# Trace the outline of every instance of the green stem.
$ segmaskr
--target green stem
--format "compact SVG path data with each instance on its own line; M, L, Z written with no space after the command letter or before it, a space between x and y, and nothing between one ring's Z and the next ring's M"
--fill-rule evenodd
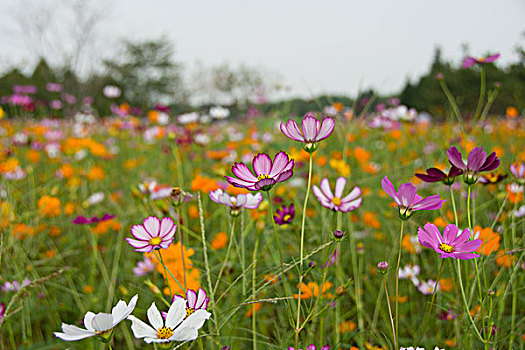
M394 341L395 339L395 349L399 349L399 328L398 324L399 316L398 308L399 300L399 273L401 256L402 248L402 241L404 225L404 220L402 220L401 223L400 233L398 247L399 251L398 253L398 257L396 269L396 277L395 290L396 288L395 294L396 298L395 303L395 331L396 335Z
M170 293L170 297L173 297L173 294L171 289L167 272L167 268L164 262L162 256L160 248L158 251L161 264L162 264L164 271L164 275L168 288L168 289Z
M259 240L260 236L258 232L252 258L253 267L252 272L252 299L255 300L256 298L255 294L256 290L256 275L257 257L257 253L259 244ZM252 308L252 338L253 350L257 350L257 345L256 322L256 305L257 304L253 303Z
M481 69L480 80L481 80L480 85L480 93L478 102L474 116L475 121L478 117L480 112L484 101L485 95L485 88L486 82L485 73L485 69L483 65L482 65Z
M181 231L180 209L181 208L177 207L177 219L178 223L177 228L179 240L181 247L181 254L183 270L183 274L184 290L185 292L187 290L186 271L184 253L184 249Z
M303 275L304 251L304 236L306 217L306 212L310 189L311 184L312 172L312 163L313 155L311 152L309 155L309 167L307 187L307 191L305 197L303 208L301 229L300 248L300 269L298 293L298 298L297 315L295 331L295 348L298 349L299 337L300 329L296 327L300 324L301 302L301 294Z
M441 259L441 262L437 276L436 281L433 292L430 304L428 308L422 331L417 341L416 340L416 344L420 344L420 342L422 338L425 333L429 318L437 292L440 278L441 276L442 270L445 260L446 259Z
M395 328L393 319L391 307L389 297L387 285L386 280L386 279L383 275L383 279L386 297L389 314L391 323L392 332L394 344L397 346L397 341Z
M271 197L269 191L267 191L268 200L269 204L269 215L272 222L273 229L276 241L278 248L280 262L281 278L282 279L285 296L289 296L288 286L284 272L284 264L282 251L276 227L275 221L273 215L273 209ZM289 312L289 317L293 326L293 315L291 307L291 303L289 299L287 299L288 308Z
M454 196L452 188L452 185L449 185L449 190L451 198L455 220L455 225L458 226L458 216L456 207L455 202Z
M364 324L362 311L361 294L361 275L358 267L357 256L357 247L355 242L355 238L352 231L350 234L350 240L352 255L352 266L355 283L354 286L354 294L356 305L357 314L358 322L358 326L360 331L358 341L359 347L364 347L364 334L363 330L365 329Z
M511 326L509 340L509 349L513 349L514 336L515 338L514 332L516 320L515 317L516 315L517 297L516 279L514 279L512 285L512 293L511 322ZM510 243L509 247L514 250L514 246L516 243L516 226L515 222L517 206L518 200L516 199L512 213L511 225L512 225L511 231L512 235L512 240Z
M466 313L471 323L476 335L480 341L484 342L484 340L481 334L480 334L470 313L470 309L465 295L462 279L461 272L460 260L456 258L457 262L457 273L460 287L463 301L465 308Z
M439 82L442 89L446 96L448 101L451 106L454 113L457 119L461 129L464 134L466 134L463 124L462 125L461 114L459 108L456 102L454 97L448 88L443 79L439 79Z
M225 258L220 269L215 285L213 290L213 294L215 294L217 290L220 280L224 270L225 266L228 261L231 250L233 240L235 232L235 227L236 219L237 218L233 217L232 222L231 233L229 238L229 242Z

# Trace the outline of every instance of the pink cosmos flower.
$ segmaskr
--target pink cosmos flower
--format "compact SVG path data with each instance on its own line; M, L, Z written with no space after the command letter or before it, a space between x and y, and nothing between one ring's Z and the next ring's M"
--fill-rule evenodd
M286 124L282 123L280 124L280 128L284 135L293 140L302 142L305 150L309 152L312 152L316 150L318 146L318 142L327 138L332 134L335 126L335 122L333 118L329 117L324 118L322 121L317 120L312 114L307 114L302 121L300 129L294 120L288 120Z
M263 153L257 154L252 160L253 172L243 163L236 163L232 168L232 172L237 177L226 176L227 181L234 186L244 188L253 191L269 191L276 183L288 180L293 174L294 160L289 158L285 152L282 151L276 154L273 162L267 154Z
M418 230L418 239L421 244L426 247L434 250L440 254L439 258L445 258L450 257L465 260L479 257L479 255L474 253L480 246L483 242L481 240L477 239L470 241L469 239L471 234L468 228L464 229L458 236L459 229L453 223L446 226L442 235L437 227L434 224L428 223L424 227L424 229L420 228Z
M464 180L466 183L471 185L477 182L480 173L495 170L500 165L500 161L495 152L491 153L488 157L486 152L484 152L482 147L476 147L470 152L466 164L456 147L452 146L447 151L447 156L450 164L463 171L464 175Z
M210 191L209 195L211 199L215 202L219 204L225 205L231 208L231 215L235 216L239 215L242 208L250 209L254 209L258 208L263 199L262 194L257 192L255 195L250 193L246 194L239 194L235 197L231 196L226 193L221 189L218 189L214 191Z
M90 224L97 223L105 221L112 219L116 217L115 215L111 215L106 213L106 214L99 218L94 216L90 218L88 218L84 216L79 216L75 218L72 222L74 224Z
M402 184L397 192L387 176L385 176L382 181L382 189L398 204L400 219L407 220L412 215L414 211L423 210L434 210L439 209L446 200L441 200L439 194L424 198L423 198L416 193L416 188L410 183Z
M206 310L209 302L209 298L205 290L200 287L197 293L193 290L189 289L186 292L186 298L180 295L174 295L172 299L172 303L179 299L186 301L186 317L192 314L198 310ZM166 319L167 313L166 312L161 312L162 316Z
M345 177L339 177L336 182L335 191L333 195L327 178L323 178L320 183L320 188L315 185L313 187L313 192L321 204L325 207L335 211L348 212L358 208L361 204L363 198L357 198L361 195L361 191L359 187L355 187L349 194L343 197L343 191L347 181Z
M483 57L477 58L470 56L468 56L463 59L463 63L462 68L468 68L476 64L481 65L481 64L490 63L496 61L500 56L499 52L498 54L492 55L488 57Z
M514 177L518 180L518 183L523 184L525 181L525 164L516 162L510 165L510 171Z
M139 261L136 266L132 268L132 270L135 276L143 276L149 273L154 271L155 266L152 260L150 259L146 256L144 256L144 260L143 261Z
M161 220L156 217L151 216L144 220L143 225L133 225L131 229L132 236L137 239L126 238L126 241L135 248L135 251L142 252L150 252L156 249L167 249L172 242L177 226L170 217L166 217Z

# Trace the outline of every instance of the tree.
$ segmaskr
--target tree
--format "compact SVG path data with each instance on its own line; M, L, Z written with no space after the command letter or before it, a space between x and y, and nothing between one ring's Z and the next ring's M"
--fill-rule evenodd
M149 40L141 42L124 41L122 51L118 58L111 60L106 60L104 64L109 75L122 88L125 99L132 104L147 107L159 102L166 104L185 101L186 94L182 87L182 82L179 64L174 61L174 50L170 41L165 36L155 40Z

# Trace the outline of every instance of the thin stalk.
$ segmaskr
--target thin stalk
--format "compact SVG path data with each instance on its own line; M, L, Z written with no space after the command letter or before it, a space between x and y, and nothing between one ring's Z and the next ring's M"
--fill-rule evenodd
M401 256L402 248L402 241L404 225L404 220L402 220L401 223L400 233L398 247L399 251L398 253L398 257L396 269L396 280L395 287L396 291L395 294L396 298L395 303L395 330L396 334L395 339L395 349L399 349L399 328L398 324L399 316L398 306L399 302L399 273Z
M237 218L233 217L232 221L231 234L230 232L229 242L225 258L220 269L215 285L213 290L213 294L215 294L217 290L220 280L224 270L226 264L229 258L230 253L234 236L235 232L235 227L236 219Z
M478 117L484 102L485 94L485 89L486 82L485 73L485 69L483 65L482 65L481 69L480 80L480 93L478 102L474 116L475 121Z
M416 344L420 344L420 342L422 338L425 333L428 322L435 298L437 291L445 259L441 259L441 262L437 276L436 281L433 292L430 304L428 308L422 331L417 341L416 340Z
M256 275L257 257L257 253L259 244L259 240L260 236L258 233L253 253L252 260L253 265L252 274L252 299L255 300L256 298ZM253 350L257 350L257 344L256 321L256 303L252 303L252 338Z
M350 234L350 242L352 254L352 266L355 283L354 284L354 294L356 305L358 322L358 326L360 330L358 341L359 347L363 348L364 344L364 334L363 330L365 329L364 324L362 312L361 293L361 276L357 260L357 247L355 242L355 238L352 231Z
M295 348L298 348L300 328L299 330L297 327L300 323L301 303L301 294L303 275L304 251L304 236L306 217L306 212L309 195L311 185L312 171L312 165L313 155L311 152L309 155L309 170L308 175L307 190L303 207L302 220L301 228L300 249L300 268L298 298L297 315L295 331Z
M474 330L476 335L480 341L485 342L485 341L482 336L478 330L472 317L470 313L470 309L467 301L466 298L463 285L461 273L460 260L456 258L457 262L457 273L463 301L465 308L466 313Z
M516 323L515 315L516 317L517 296L516 279L514 279L512 285L512 294L511 321L511 325L509 341L509 349L513 349L514 336L515 338L514 331ZM512 227L511 231L512 235L512 241L510 242L510 246L513 250L514 248L516 237L516 226L515 222L517 206L518 200L514 204L514 209L512 213L512 217L511 222Z
M454 113L457 119L461 129L464 134L466 134L461 118L461 114L458 106L456 102L454 97L448 88L443 79L439 79L439 82L442 89L446 96L448 101L451 106Z
M162 256L160 248L158 251L161 264L162 264L164 271L164 275L168 289L170 293L170 296L173 297L173 294L171 289L167 272L167 268L164 262Z
M396 350L397 348L397 340L395 328L393 319L391 307L389 297L387 285L386 280L386 279L383 275L383 280L385 291L388 309L391 323L392 332L394 344L396 344Z
M455 225L458 226L458 218L457 211L455 203L454 194L453 195L452 185L449 185L449 190L451 198L455 220Z
M184 249L182 236L181 229L181 224L180 209L178 205L177 207L177 221L178 223L177 228L179 240L181 248L181 254L183 270L183 278L184 288L185 292L187 290L186 271L184 253Z
M280 261L281 279L282 279L285 296L289 296L288 286L284 272L284 264L282 251L276 227L275 221L273 215L273 210L271 197L269 191L267 191L268 200L269 204L269 215L272 222L273 229L278 249ZM292 324L295 329L295 325L293 323L293 315L291 307L291 303L288 298L287 301L289 312L289 317Z

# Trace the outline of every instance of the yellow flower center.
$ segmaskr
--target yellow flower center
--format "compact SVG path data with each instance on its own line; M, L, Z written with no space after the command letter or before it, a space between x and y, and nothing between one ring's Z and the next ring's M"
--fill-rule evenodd
M331 200L334 205L339 206L341 203L341 198L337 197L335 197Z
M195 309L191 308L186 308L186 318L188 317L195 312Z
M157 338L160 339L169 339L173 334L173 330L170 328L164 326L157 330Z
M152 245L159 245L162 241L163 240L159 237L154 237L150 239L149 243Z
M441 243L439 247L442 251L449 253L450 253L454 251L454 246L449 245L444 243Z
M291 217L291 215L287 215L289 214L285 215L283 218L283 221L288 221Z
M258 181L265 179L268 179L269 177L269 175L267 174L260 174L258 177Z

